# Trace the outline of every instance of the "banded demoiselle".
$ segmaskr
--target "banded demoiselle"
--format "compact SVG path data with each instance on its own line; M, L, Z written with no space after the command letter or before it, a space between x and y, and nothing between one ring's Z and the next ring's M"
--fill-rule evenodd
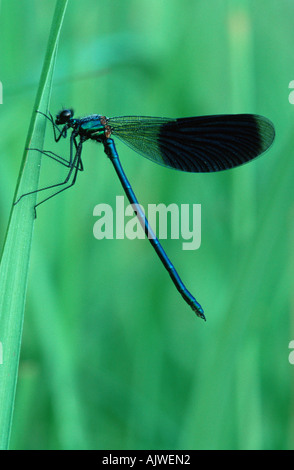
M265 117L251 114L219 115L173 119L167 118L128 116L108 118L97 114L90 115L83 118L74 118L74 113L72 109L64 109L57 114L55 122L51 114L45 116L52 124L56 142L65 137L71 128L70 141L70 150L69 161L50 151L41 152L57 161L69 169L65 181L34 191L36 192L52 188L63 187L37 204L35 208L52 197L75 184L78 172L83 170L81 154L84 143L90 139L103 144L104 151L111 161L120 180L127 197L131 203L149 240L170 276L174 284L184 299L196 314L205 320L204 310L185 286L149 224L141 208L121 165L117 151L112 136L120 139L139 154L157 163L170 168L188 172L213 172L230 169L241 165L253 159L268 149L274 140L275 132L273 124Z

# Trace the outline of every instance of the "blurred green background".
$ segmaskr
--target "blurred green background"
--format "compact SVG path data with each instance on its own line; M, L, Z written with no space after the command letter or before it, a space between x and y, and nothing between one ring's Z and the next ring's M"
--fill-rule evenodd
M294 366L289 363L289 343L294 337L293 310L294 250L294 107L289 102L289 82L294 79L294 3L289 0L107 0L70 0L59 45L50 109L54 115L63 107L73 107L79 116L95 113L115 116L132 114L177 117L223 113L259 113L274 121L277 136L273 148L253 163L219 174L187 174L168 170L137 155L120 142L117 146L123 166L143 207L150 203L202 204L202 244L198 251L182 251L182 240L166 240L162 242L188 288L204 307L207 323L198 319L184 302L146 240L96 240L93 235L93 207L100 202L114 206L116 195L124 195L118 180L101 147L91 142L84 147L84 171L75 187L40 207L35 226L11 448L21 449L294 449ZM3 103L0 107L1 148L0 171L0 233L3 242L49 33L55 2L47 0L2 0L0 7L0 79L3 85ZM44 158L40 186L51 184L64 177L64 167ZM67 156L68 144L55 145L49 126L44 148Z

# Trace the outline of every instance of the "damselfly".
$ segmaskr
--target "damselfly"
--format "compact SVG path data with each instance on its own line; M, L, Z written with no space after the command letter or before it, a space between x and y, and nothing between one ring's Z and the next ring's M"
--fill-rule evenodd
M250 114L222 115L182 118L177 119L133 116L128 116L108 118L97 114L90 115L83 118L75 118L73 109L64 109L57 114L55 122L51 114L44 116L51 122L56 143L62 138L66 138L71 129L69 160L65 159L50 151L41 152L57 161L68 168L68 173L64 181L32 192L37 192L52 188L57 188L56 192L36 204L35 208L57 194L74 185L79 171L83 171L83 166L81 154L84 143L90 139L103 144L104 151L111 161L120 180L124 190L147 236L164 266L167 270L174 284L184 299L198 316L205 319L204 312L201 306L187 289L179 276L149 224L141 208L121 165L117 151L112 137L117 137L138 153L151 160L166 167L188 172L214 172L229 169L243 164L255 158L269 148L274 139L275 133L273 125L266 117Z

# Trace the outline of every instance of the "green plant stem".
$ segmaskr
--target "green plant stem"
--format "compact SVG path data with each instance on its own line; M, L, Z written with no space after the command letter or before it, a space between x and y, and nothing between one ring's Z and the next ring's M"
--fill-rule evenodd
M0 449L8 449L10 437L20 352L24 311L27 284L32 237L34 224L34 206L36 202L36 193L22 199L17 205L12 207L0 267L0 339L3 352L3 362L0 366ZM59 36L68 0L57 0L55 10L39 86L34 106L23 158L15 193L14 201L22 194L32 191L38 188L40 165L40 155L28 156L27 147L40 148L42 150L46 124L44 119L36 110L47 112L50 95L52 78Z

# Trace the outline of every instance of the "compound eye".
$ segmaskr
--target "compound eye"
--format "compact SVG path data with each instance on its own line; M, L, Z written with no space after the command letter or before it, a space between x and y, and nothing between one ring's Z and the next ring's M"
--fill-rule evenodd
M65 109L58 113L56 117L56 121L55 121L57 125L60 124L64 124L68 122L73 116L74 113L72 109Z

